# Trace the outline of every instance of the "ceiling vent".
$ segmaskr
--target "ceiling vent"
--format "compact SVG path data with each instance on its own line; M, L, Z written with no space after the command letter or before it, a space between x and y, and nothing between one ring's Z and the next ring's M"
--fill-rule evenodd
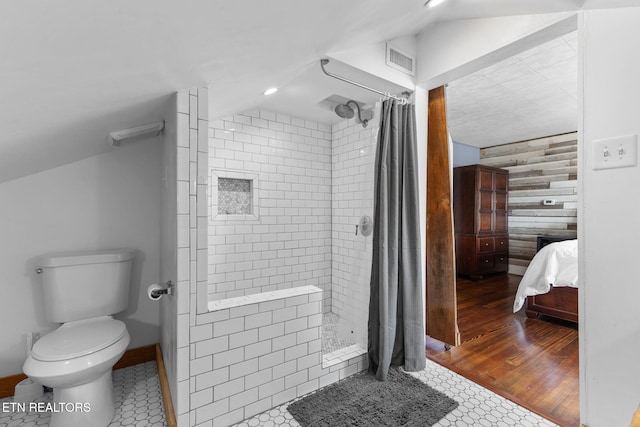
M415 57L402 52L388 43L386 43L386 65L411 75L411 76L415 76Z

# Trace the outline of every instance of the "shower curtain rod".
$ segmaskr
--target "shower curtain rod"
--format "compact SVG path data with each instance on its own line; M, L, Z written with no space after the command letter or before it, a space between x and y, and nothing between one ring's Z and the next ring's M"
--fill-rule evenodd
M379 94L389 98L392 98L401 102L406 105L408 102L407 98L397 96L387 92L383 92L364 85L359 83L337 75L327 72L324 67L328 62L329 64L329 59L324 58L320 60L320 64L323 72L328 76L348 83L365 89ZM411 94L408 92L402 92L404 93Z

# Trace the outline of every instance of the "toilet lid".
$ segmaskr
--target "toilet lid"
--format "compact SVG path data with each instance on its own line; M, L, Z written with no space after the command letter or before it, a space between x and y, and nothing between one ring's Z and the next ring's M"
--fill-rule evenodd
M35 343L32 350L33 358L43 361L56 361L75 358L96 352L111 345L120 339L126 332L126 327L124 323L110 317L102 317L94 319L88 319L66 323L51 333L46 335Z

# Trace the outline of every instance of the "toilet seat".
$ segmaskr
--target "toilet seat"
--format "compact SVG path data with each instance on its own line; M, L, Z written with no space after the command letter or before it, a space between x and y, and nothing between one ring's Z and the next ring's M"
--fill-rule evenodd
M34 359L49 362L73 359L97 352L119 341L128 332L124 323L109 316L95 318L65 323L56 330L46 335L34 344L31 355Z

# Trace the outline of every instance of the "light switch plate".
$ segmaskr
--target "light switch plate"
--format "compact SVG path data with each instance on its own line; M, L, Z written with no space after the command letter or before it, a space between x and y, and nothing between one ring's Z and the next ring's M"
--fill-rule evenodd
M593 170L597 170L628 167L632 167L637 165L637 135L630 135L603 139L593 141Z

